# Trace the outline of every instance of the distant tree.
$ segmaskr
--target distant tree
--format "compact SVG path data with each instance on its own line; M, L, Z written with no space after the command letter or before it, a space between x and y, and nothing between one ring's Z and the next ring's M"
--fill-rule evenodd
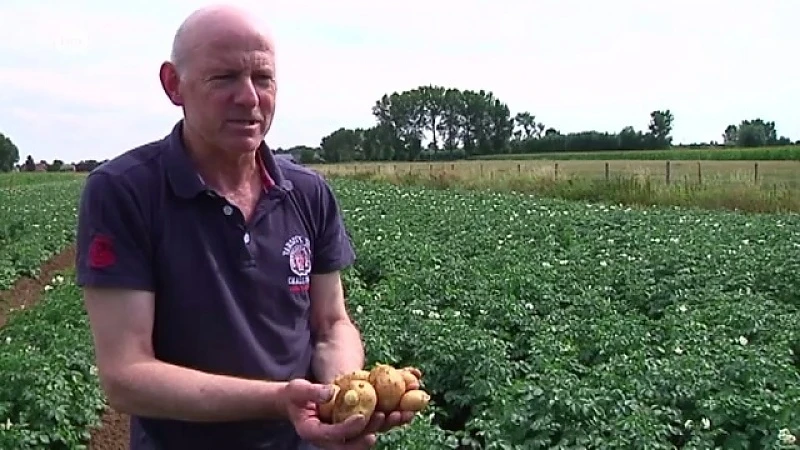
M758 147L765 146L768 141L768 130L762 124L756 123L747 123L750 121L745 121L738 127L737 140L740 147Z
M90 172L100 165L102 163L95 160L83 160L75 164L75 170L79 172Z
M9 172L14 169L15 165L19 162L20 157L18 148L7 136L0 132L0 172Z
M544 131L545 125L542 123L537 122L535 116L528 112L519 112L514 117L515 130L513 136L516 141L524 141L530 139L536 139L541 137Z
M318 150L314 148L306 146L300 146L296 148L296 152L299 158L299 162L302 164L310 164L318 162L322 159L321 158L318 153Z
M286 154L290 154L297 163L304 164L311 164L320 161L319 149L303 145L297 145L299 146L294 146L288 149L276 149L275 152L277 155Z
M50 172L59 172L64 164L63 160L55 159L51 165L50 163L47 167L47 171Z
M655 142L654 148L670 148L672 139L670 135L673 128L672 124L674 119L674 116L669 109L663 111L657 110L652 112L651 113L651 119L648 127L650 135L651 135Z
M36 164L34 160L30 154L26 158L24 165L24 171L30 172L34 172L36 169Z
M320 145L323 158L328 162L339 162L350 161L356 159L364 159L355 157L359 152L362 138L361 133L357 130L353 130L344 128L340 128L329 135L323 138Z
M723 139L724 145L729 146L734 146L738 144L738 127L732 124L725 128L723 135Z
M728 125L723 136L727 145L734 145L742 147L756 147L786 145L791 145L792 140L784 136L778 137L776 126L774 121L765 121L762 119L758 118L753 120L744 120L738 125Z

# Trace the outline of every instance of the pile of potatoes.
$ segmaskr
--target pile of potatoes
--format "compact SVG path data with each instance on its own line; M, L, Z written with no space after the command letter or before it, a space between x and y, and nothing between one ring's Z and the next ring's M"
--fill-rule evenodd
M418 412L427 407L431 397L421 387L421 371L413 367L407 367L399 369L387 364L376 364L372 370L360 370L337 377L332 384L334 395L328 403L319 406L319 412L320 420L327 423L339 423L354 415L361 414L368 420L376 410L388 414L394 411L407 411Z

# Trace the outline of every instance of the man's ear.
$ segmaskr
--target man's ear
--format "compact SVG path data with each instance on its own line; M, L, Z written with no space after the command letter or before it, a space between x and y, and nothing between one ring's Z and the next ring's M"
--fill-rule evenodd
M178 73L173 63L166 61L160 65L160 80L162 88L172 103L177 106L183 106L183 100L179 88L180 81Z

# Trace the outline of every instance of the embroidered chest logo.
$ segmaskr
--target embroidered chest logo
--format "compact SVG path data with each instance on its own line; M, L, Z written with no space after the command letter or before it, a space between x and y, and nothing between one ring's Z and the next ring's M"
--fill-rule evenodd
M289 268L294 275L287 278L290 292L294 293L298 293L307 291L309 287L309 276L311 269L312 258L311 253L310 240L304 236L295 235L286 242L283 248L282 255L288 257Z

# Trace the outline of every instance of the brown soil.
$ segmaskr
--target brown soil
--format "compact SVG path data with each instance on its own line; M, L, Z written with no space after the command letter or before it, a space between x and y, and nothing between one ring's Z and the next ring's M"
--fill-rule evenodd
M129 419L127 415L123 415L108 408L103 415L102 420L102 426L92 431L91 439L89 445L89 450L127 450L129 447Z
M11 289L0 292L0 327L5 325L10 311L33 307L39 299L43 288L57 273L73 266L75 257L75 247L71 246L42 265L41 272L37 278L23 278L17 281ZM89 450L128 450L128 418L109 409L103 414L101 427L92 431L92 435Z

